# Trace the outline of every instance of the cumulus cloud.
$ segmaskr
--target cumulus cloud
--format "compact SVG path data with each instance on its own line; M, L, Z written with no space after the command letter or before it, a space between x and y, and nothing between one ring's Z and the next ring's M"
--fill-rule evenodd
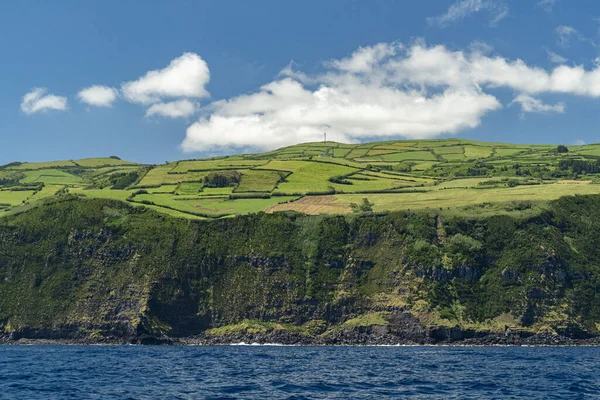
M123 84L121 90L127 100L137 103L148 104L159 102L164 98L175 98L179 97L196 98L201 98L208 97L209 94L205 87L210 79L210 73L206 62L198 55L194 53L184 53L183 55L171 61L168 66L160 70L149 71L145 75L134 81L127 82Z
M34 88L32 91L24 95L21 105L21 110L26 114L31 114L42 111L53 110L63 111L67 109L67 97L59 96L52 94L46 94L48 89L42 88Z
M508 7L502 0L460 0L450 6L446 12L438 16L426 18L430 25L436 25L442 27L446 27L454 23L462 20L475 13L485 12L491 17L490 24L491 26L495 26L498 22L507 16L509 11Z
M539 99L538 99L526 94L520 94L514 99L512 103L518 103L521 107L522 115L525 113L562 113L565 111L565 107L564 103L560 102L553 105L544 103Z
M510 89L516 92L514 103L520 105L523 112L565 112L565 103L547 104L535 97L545 93L561 93L594 97L600 97L600 68L587 70L580 66L559 65L550 70L528 64L519 59L511 60L496 55L486 54L475 47L465 51L455 51L441 45L429 46L422 41L407 46L397 43L386 43L360 48L348 57L326 62L324 73L308 75L294 70L294 65L287 66L274 81L268 83L255 92L213 102L199 110L202 117L187 129L186 137L181 146L184 151L224 150L229 148L267 150L301 142L321 140L324 131L333 140L351 142L369 139L394 138L430 138L445 134L452 134L479 126L486 115L501 108L502 104L493 93L496 88Z
M196 112L196 104L186 99L176 101L168 102L162 102L154 104L150 107L148 109L146 113L146 117L150 117L156 115L173 118L183 118L188 117L192 115Z
M575 141L575 145L579 145L581 146L586 144L586 142L584 140L580 139L579 139Z
M405 91L392 87L380 87L359 82L340 86L322 86L314 91L307 90L298 83L288 78L267 85L254 95L242 96L214 105L215 111L212 115L201 119L188 128L186 138L182 145L184 150L189 151L233 147L270 149L300 142L321 140L324 131L331 140L351 142L367 137L394 137L400 135L410 138L421 138L434 137L443 132L451 133L478 126L483 115L489 111L499 108L500 104L495 98L475 90L451 89L429 97L416 90Z
M111 107L113 103L116 99L118 95L118 91L115 89L110 87L99 85L94 85L82 90L78 94L78 98L83 102L87 104L92 106L105 107Z
M396 46L385 43L380 43L373 46L361 47L357 50L349 57L338 60L333 60L328 63L328 65L336 69L353 73L362 73L372 71L374 66L378 64L387 57L395 55L398 47Z

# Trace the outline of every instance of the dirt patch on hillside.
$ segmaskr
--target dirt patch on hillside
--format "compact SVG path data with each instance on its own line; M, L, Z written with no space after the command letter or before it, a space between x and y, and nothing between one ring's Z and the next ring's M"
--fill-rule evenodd
M287 211L291 210L313 215L328 213L326 214L339 214L349 212L350 208L342 204L337 204L334 196L306 196L298 200L288 203L274 205L267 208L265 212L270 213L280 211Z
M574 180L561 180L556 183L561 184L589 184L593 181L589 180L582 181Z

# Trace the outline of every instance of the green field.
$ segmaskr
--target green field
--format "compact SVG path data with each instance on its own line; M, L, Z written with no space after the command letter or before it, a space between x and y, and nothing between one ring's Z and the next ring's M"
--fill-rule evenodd
M29 197L33 195L34 191L20 191L0 190L0 204L5 205L12 205L10 206L18 205L26 201Z
M411 209L438 208L450 208L483 203L501 203L519 201L544 201L556 199L563 196L593 194L600 194L600 185L590 184L560 184L556 183L536 186L521 186L513 188L474 189L436 190L419 193L388 194L368 195L336 195L336 203L346 206L353 202L360 202L363 197L367 197L375 203L374 211L393 211Z
M464 151L466 159L475 159L486 158L491 156L493 152L493 147L472 146L468 146L464 146Z
M37 169L39 170L27 171L25 173L26 177L19 182L26 184L37 183L43 183L49 185L61 184L64 185L76 185L82 183L82 178L63 171L58 169Z
M84 167L93 167L98 168L96 167L111 166L119 166L136 165L135 163L114 158L86 158L88 159L73 160L73 163L79 166Z
M202 216L206 215L219 216L223 216L235 214L244 214L262 211L273 205L290 201L297 199L297 197L289 196L280 196L267 199L242 199L230 200L229 197L203 197L175 196L164 194L143 194L135 196L134 202L142 204L146 202L156 206L178 211L183 213Z
M160 165L141 165L113 157L43 162L10 163L0 167L0 216L33 206L46 198L70 193L88 197L120 200L180 217L197 218L223 216L262 211L292 210L311 213L350 212L349 204L367 197L374 203L374 210L378 211L433 207L454 208L477 204L510 202L522 199L541 203L564 195L598 193L596 184L600 182L600 145L569 146L568 151L558 152L556 145L534 145L482 142L460 139L391 141L358 144L326 143L304 143L264 153L179 161Z
M408 151L404 152L389 154L380 157L384 161L399 161L410 160L431 161L435 161L437 158L431 152L427 151Z
M243 172L241 180L235 190L235 192L269 192L273 191L277 183L287 175L277 171L248 170Z

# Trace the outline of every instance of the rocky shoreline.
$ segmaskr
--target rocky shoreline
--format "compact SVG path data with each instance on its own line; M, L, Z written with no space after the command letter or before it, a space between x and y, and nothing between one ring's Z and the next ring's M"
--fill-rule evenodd
M481 333L475 336L458 338L435 338L431 336L418 340L386 333L353 330L325 336L308 336L300 334L285 332L274 332L255 334L238 334L221 336L203 335L184 337L162 337L146 336L94 338L83 337L69 338L46 338L40 337L32 338L7 335L0 335L0 345L172 345L195 346L214 346L246 344L251 345L282 345L305 346L451 346L600 346L600 337L582 338L574 338L561 335L543 333L533 335L513 334Z

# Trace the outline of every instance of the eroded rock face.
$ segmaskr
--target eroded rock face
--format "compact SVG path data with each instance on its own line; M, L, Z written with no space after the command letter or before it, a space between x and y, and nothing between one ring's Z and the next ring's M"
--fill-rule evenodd
M413 344L471 342L517 343L524 340L587 340L597 334L594 321L600 320L599 275L595 267L600 245L600 218L589 215L600 215L600 195L584 200L577 198L556 203L551 214L524 221L507 218L442 220L426 213L397 213L346 217L287 214L258 214L224 220L197 222L179 220L106 200L72 200L58 202L0 221L0 339L6 341L33 339L165 343L187 337L199 343L274 342L313 344ZM510 314L528 333L508 334L486 331L486 323L502 314ZM210 329L238 324L243 321L267 325L258 332L238 331L217 336ZM552 333L529 339L537 327L549 328ZM586 215L586 224L572 224L578 212ZM461 321L469 321L471 328L481 322L481 329L465 330ZM579 202L574 209L569 201Z

